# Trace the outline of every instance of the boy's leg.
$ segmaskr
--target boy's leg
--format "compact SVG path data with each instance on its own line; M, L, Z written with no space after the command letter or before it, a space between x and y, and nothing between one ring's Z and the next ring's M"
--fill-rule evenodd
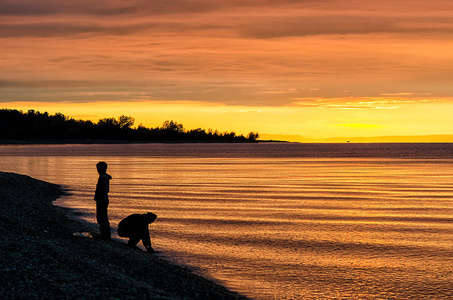
M128 246L131 247L136 248L136 246L140 240L140 238L134 235L135 236L131 236L129 237Z
M99 224L100 228L100 237L104 239L111 239L111 233L110 224L108 218L107 209L108 205L99 205L97 202L96 209L96 213L97 223Z

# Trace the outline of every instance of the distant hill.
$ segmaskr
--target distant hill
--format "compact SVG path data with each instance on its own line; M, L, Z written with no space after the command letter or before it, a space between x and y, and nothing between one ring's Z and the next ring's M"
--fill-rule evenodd
M340 137L325 139L322 140L322 142L342 142L363 143L453 143L453 135L422 135L420 136L387 136L365 137Z
M349 142L354 143L453 143L453 135L431 135L409 136L387 136L365 137L337 137L322 139L311 139L298 135L270 134L260 134L261 139L265 140L286 141L290 142L311 143L345 143Z

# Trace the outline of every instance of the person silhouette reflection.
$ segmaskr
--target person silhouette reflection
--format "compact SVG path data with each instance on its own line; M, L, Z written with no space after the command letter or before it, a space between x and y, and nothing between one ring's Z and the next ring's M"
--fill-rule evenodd
M109 201L108 192L109 194L109 181L113 178L108 174L106 173L107 169L107 163L103 162L98 162L96 166L99 176L98 181L96 187L94 199L96 202L96 220L100 227L100 238L102 239L111 240L111 232L107 209L108 209Z
M128 246L136 249L139 241L142 240L142 242L148 252L152 253L155 251L151 246L151 242L149 233L149 229L148 225L152 223L156 220L157 216L153 212L149 212L145 214L132 214L120 221L118 225L118 235L121 237L129 237Z

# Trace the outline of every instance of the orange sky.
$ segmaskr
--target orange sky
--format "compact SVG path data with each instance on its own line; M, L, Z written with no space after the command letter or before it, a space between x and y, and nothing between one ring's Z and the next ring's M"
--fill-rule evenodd
M59 112L77 118L97 120L102 117L113 117L124 114L136 117L136 123L151 127L160 126L166 119L173 119L189 129L201 127L245 133L256 130L265 138L285 134L289 140L320 139L339 137L361 137L423 135L453 135L453 3L449 0L375 1L359 0L248 0L203 0L193 1L171 0L89 0L0 0L0 107Z

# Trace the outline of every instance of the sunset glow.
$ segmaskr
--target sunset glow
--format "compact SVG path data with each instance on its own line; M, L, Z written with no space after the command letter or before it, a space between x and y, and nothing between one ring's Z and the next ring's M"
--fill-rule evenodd
M210 128L242 134L257 130L263 139L283 139L293 141L342 141L362 137L387 137L387 141L453 141L453 84L453 2L446 0L420 1L361 1L355 0L253 1L208 0L196 1L110 1L0 0L0 108L61 112L73 118L95 120L105 117L116 117L123 114L135 117L136 123L151 127L160 126L166 120L175 120L188 128Z

